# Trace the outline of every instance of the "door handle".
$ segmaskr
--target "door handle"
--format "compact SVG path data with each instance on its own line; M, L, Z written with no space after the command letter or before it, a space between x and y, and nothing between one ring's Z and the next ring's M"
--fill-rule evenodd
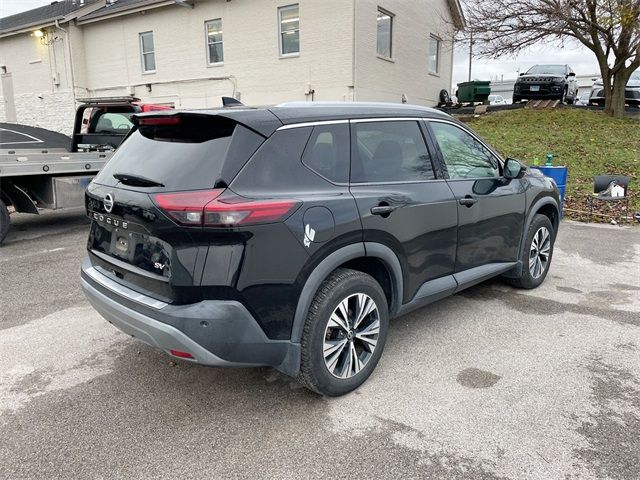
M395 206L385 205L378 205L380 206L375 206L371 208L371 214L374 215L387 216L399 207Z
M475 198L469 195L468 195L459 200L460 205L463 205L469 208L473 206L478 200Z

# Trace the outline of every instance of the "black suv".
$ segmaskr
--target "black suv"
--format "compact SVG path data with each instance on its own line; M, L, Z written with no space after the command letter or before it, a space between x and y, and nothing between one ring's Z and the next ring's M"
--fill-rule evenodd
M552 99L560 100L563 103L573 104L578 97L578 83L574 71L567 65L535 65L526 72L521 74L514 84L513 103L517 103L523 100Z
M141 114L135 118L136 127L87 190L86 209L92 221L81 283L93 307L119 329L176 357L211 366L273 366L321 394L340 395L357 388L371 373L381 356L391 319L499 274L523 289L541 285L549 268L560 215L558 190L551 180L511 159L504 160L464 125L434 109L397 104L286 104L271 108L244 108Z

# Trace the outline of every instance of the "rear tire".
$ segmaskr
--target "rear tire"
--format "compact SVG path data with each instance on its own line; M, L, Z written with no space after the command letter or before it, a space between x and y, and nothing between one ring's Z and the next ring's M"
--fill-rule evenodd
M382 289L375 279L364 273L349 269L338 269L327 278L320 287L309 309L303 330L301 342L301 365L298 381L307 388L323 395L336 396L345 394L357 388L365 382L375 368L382 354L388 330L389 321L387 299Z
M0 201L0 245L5 238L10 228L10 218L9 213L7 207L4 202Z
M514 278L510 278L504 277L506 282L518 288L528 289L532 289L537 287L544 282L552 260L553 250L555 239L555 234L552 223L547 216L540 214L536 214L526 234L525 241L525 245L521 254L522 271L520 277Z

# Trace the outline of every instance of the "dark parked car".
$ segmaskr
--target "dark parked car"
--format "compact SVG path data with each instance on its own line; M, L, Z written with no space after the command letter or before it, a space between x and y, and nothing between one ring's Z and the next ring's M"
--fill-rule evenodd
M517 103L523 100L552 99L556 99L564 103L573 104L578 95L578 84L574 71L567 65L535 65L526 72L521 74L514 85L513 103Z
M625 103L631 105L640 106L640 70L636 70L632 74L625 88ZM589 100L589 104L604 106L605 102L605 96L602 77L594 83Z
M286 104L271 108L230 108L207 111L143 114L135 116L135 130L87 189L86 209L92 220L81 284L94 308L119 329L176 357L211 366L273 366L321 394L340 395L355 389L371 374L382 354L391 319L500 274L521 288L535 288L543 282L550 264L559 220L559 195L553 181L511 159L504 160L467 127L438 110L397 104L347 104Z

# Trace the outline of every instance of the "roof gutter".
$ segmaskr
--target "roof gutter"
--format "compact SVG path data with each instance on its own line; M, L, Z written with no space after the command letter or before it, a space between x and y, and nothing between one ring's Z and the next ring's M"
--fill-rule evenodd
M106 4L106 0L99 0L99 1L86 5L71 12L67 16L62 15L55 17L53 17L17 27L13 30L0 31L0 38L27 33L39 28L44 28L52 26L56 26L58 29L60 23L66 23L72 20L91 13L105 6Z
M460 2L460 0L447 0L450 9L453 16L453 20L455 27L459 30L463 30L467 25L466 20L464 15L464 11Z
M79 25L92 23L117 17L142 12L151 9L174 5L179 5L184 6L184 2L178 2L175 0L147 0L133 5L128 5L120 6L116 3L107 7L108 11L103 14L98 15L94 17L88 18L79 17L77 21Z
M0 38L4 38L16 35L33 32L33 30L40 28L44 28L54 26L56 22L60 20L64 20L63 16L55 18L47 19L43 21L33 23L21 26L16 30L0 32Z

